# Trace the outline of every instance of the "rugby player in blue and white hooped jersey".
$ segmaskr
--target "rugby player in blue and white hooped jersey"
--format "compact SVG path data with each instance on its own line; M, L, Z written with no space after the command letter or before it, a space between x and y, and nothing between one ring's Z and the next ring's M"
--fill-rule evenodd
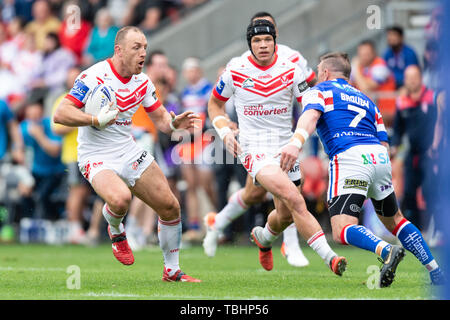
M318 84L303 95L304 110L298 122L293 139L299 150L309 136L316 129L330 159L329 174L328 203L334 240L343 244L348 244L371 251L382 257L383 263L380 274L380 287L387 287L393 282L397 266L405 254L404 248L413 253L416 257L429 271L432 284L441 284L444 280L442 272L418 229L404 217L398 207L392 183L392 173L388 150L388 138L381 115L377 107L367 96L347 83L351 68L347 53L330 53L321 57L318 67ZM366 198L370 198L380 220L399 240L403 246L392 245L375 236L371 231L358 223L362 206Z

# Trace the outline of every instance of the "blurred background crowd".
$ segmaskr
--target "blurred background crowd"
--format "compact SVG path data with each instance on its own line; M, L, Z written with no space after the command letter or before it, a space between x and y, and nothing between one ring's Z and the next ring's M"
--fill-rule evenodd
M224 150L220 139L215 139L207 115L207 103L212 89L224 66L215 69L214 76L205 72L201 54L172 62L165 47L154 47L152 39L218 0L2 0L0 9L0 241L43 242L54 244L69 243L95 245L107 238L101 213L102 201L79 173L76 160L77 129L54 125L51 120L52 113L71 87L80 71L113 55L115 34L122 25L137 25L148 35L149 48L144 71L155 85L158 97L167 109L178 113L191 109L202 116L204 128L181 143L157 130L142 108L133 117L133 131L135 140L154 155L181 204L183 224L183 240L186 245L200 242L204 236L203 216L209 211L220 211L227 203L228 195L245 184L246 173L243 167ZM396 24L382 27L382 42L369 38L358 41L352 54L351 83L377 101L390 136L394 186L405 216L422 230L431 246L440 244L439 229L434 222L433 215L438 209L432 199L436 189L434 182L439 174L437 163L440 148L438 114L435 96L439 90L437 53L441 11L437 6L428 12L420 53L405 41L404 25ZM303 193L310 210L318 219L326 232L330 230L326 202L328 160L317 137L312 136L302 153ZM136 249L157 243L155 213L138 199L134 199L126 219L126 226L130 244ZM262 225L274 204L270 201L252 207L229 227L221 242L238 242L248 238L248 233L255 224ZM372 204L366 202L364 218L366 224L374 224ZM232 100L227 105L227 112L231 120L238 123ZM218 152L224 153L220 158L228 160L223 164L212 161ZM309 66L315 70L318 57L308 58ZM294 107L293 126L299 115L299 109ZM374 225L374 229L383 234L382 226ZM262 8L255 8L248 18Z

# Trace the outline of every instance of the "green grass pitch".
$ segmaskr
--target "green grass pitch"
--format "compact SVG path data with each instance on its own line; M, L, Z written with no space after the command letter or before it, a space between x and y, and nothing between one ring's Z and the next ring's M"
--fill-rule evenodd
M0 245L0 299L5 300L29 299L88 300L98 299L105 300L119 299L146 300L245 300L249 299L262 300L339 299L380 299L421 300L436 299L436 294L429 284L429 276L424 267L408 252L406 256L397 269L397 276L391 287L382 289L371 288L373 272L380 264L374 254L351 247L338 245L333 247L337 253L346 257L348 261L347 270L342 277L335 276L317 255L308 247L303 244L303 250L311 264L306 268L294 268L282 257L278 246L274 246L274 270L267 272L261 268L258 261L258 249L254 246L220 246L215 258L206 257L201 246L195 246L181 250L180 259L182 270L188 274L203 280L203 283L166 283L161 281L162 271L162 253L158 247L136 252L134 266L123 266L113 257L110 245L104 244L98 247L29 245ZM79 279L79 290L75 287ZM76 266L74 270L69 267Z

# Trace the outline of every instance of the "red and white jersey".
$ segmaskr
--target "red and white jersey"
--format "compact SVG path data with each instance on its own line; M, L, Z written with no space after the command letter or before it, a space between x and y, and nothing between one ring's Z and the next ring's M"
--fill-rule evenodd
M309 82L314 79L316 75L313 69L310 68L306 59L302 56L300 52L289 47L281 44L276 44L276 51L277 55L281 58L285 58L298 65L303 72L306 76L306 81ZM240 57L236 57L231 59L227 66L231 64L234 60L239 58L251 56L250 50L245 51Z
M239 138L241 146L244 152L258 150L270 150L277 149L286 144L292 136L292 100L294 96L300 103L303 93L309 89L304 72L295 64L288 60L275 56L274 62L270 65L264 67L257 64L251 56L241 57L232 61L226 68L213 91L213 95L219 100L226 101L233 96L239 124Z
M78 131L78 160L82 159L84 155L95 153L105 153L110 154L119 153L128 143L134 143L131 133L132 116L137 110L141 103L147 112L151 112L157 109L161 104L156 95L154 85L146 74L142 73L133 76L129 78L125 78L119 75L115 69L110 59L97 63L80 73L66 98L72 101L78 108L83 108L89 96L94 88L100 83L104 83L112 87L116 95L119 112L116 122L102 130L92 126L88 126L80 127Z

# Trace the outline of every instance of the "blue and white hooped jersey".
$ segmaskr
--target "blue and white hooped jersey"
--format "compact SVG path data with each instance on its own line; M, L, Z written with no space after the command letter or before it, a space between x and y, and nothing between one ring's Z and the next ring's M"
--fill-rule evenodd
M367 96L357 89L353 87L344 79L335 79L327 81L321 83L312 88L304 94L302 100L304 112L310 109L320 110L322 114L317 123L317 131L324 146L325 151L331 160L337 154L342 152L354 146L361 145L380 144L380 141L388 141L387 133L379 109Z

